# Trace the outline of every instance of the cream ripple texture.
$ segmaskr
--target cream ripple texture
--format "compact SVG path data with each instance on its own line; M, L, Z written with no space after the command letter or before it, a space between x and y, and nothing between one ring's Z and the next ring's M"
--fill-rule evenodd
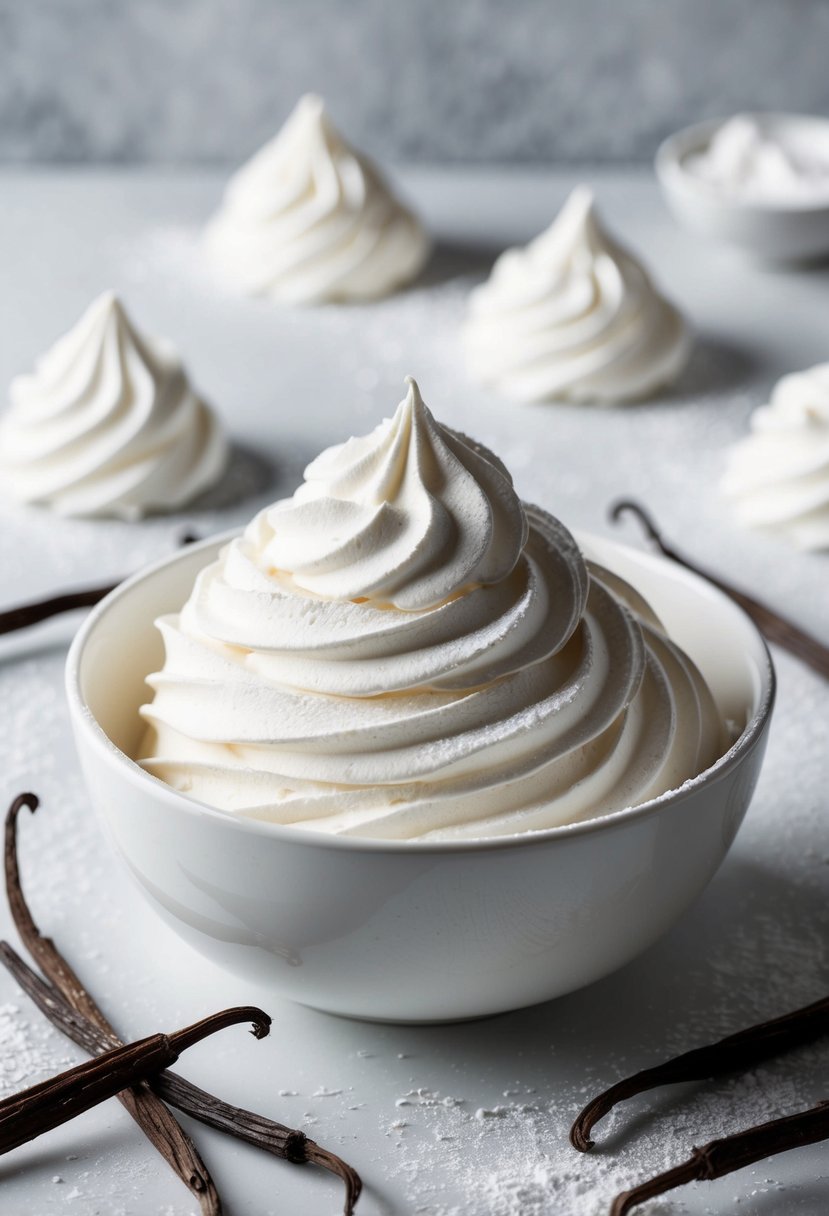
M350 147L335 128L320 98L310 95L303 98L281 130L230 179L221 208L209 224L206 235L208 252L225 277L246 291L292 304L358 301L384 296L412 280L421 270L431 245L417 218L397 199L373 163Z
M139 518L147 513L175 509L190 501L220 479L227 462L227 442L213 411L193 392L179 358L169 343L139 334L116 296L108 291L96 299L69 333L62 337L37 363L34 373L14 378L10 388L11 407L0 421L0 483L5 493L23 502L47 505L63 515Z
M751 420L751 433L732 449L722 485L725 494L733 503L738 521L747 526L765 529L790 541L799 548L813 550L829 549L829 362L804 371L783 377L773 390L770 402L755 411Z
M643 399L674 380L685 366L691 345L688 329L678 310L657 290L644 268L605 231L597 216L591 191L585 186L576 188L551 226L526 247L509 249L498 258L487 281L472 291L462 339L470 375L507 397L527 401L568 400L601 404Z
M567 529L543 510L521 503L501 462L483 447L436 422L412 381L394 416L368 435L331 449L314 461L295 497L266 509L201 573L183 610L158 619L166 653L162 670L148 678L154 697L141 711L148 724L140 759L146 770L200 801L238 814L324 832L374 838L432 840L480 838L538 830L634 805L678 786L708 767L723 750L723 727L709 690L691 660L668 638L642 596L611 573L587 563Z

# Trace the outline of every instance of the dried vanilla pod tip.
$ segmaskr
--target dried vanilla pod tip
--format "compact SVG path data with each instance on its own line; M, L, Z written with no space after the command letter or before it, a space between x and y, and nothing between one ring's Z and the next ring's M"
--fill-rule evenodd
M747 1028L714 1043L697 1048L616 1082L612 1087L590 1100L577 1117L570 1131L570 1143L581 1152L589 1151L593 1146L592 1132L595 1125L621 1102L663 1086L689 1081L697 1081L746 1070L766 1060L829 1034L829 996L807 1006Z
M268 1034L271 1020L264 1012L254 1007L240 1007L219 1012L181 1030L169 1034L159 1033L129 1044L121 1045L30 1088L0 1101L0 1153L5 1153L65 1123L111 1097L150 1078L176 1062L181 1052L219 1030L251 1019L255 1038L263 1038Z

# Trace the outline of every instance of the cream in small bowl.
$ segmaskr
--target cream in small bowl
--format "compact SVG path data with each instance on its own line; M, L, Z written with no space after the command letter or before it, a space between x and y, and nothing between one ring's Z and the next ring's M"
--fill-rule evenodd
M732 841L757 778L772 700L773 676L764 643L742 612L706 583L664 561L589 537L576 542L558 522L519 502L503 465L478 446L424 417L413 385L397 416L377 430L387 443L381 455L377 433L329 453L315 471L324 485L288 500L238 539L204 543L126 583L91 615L69 654L68 689L77 740L89 788L124 858L158 910L195 946L230 969L269 978L286 997L335 1012L396 1020L458 1019L518 1007L571 990L619 966L662 934L710 878ZM246 620L260 635L255 651L237 638L221 641L239 595L273 609L245 543L272 557L279 595L295 600L297 649L306 652L319 625L318 654L291 655L266 636L287 605ZM339 520L337 558L331 548L333 480L341 493L370 483L389 510L345 511L352 532ZM372 625L359 659L337 659L337 638L362 610ZM258 729L260 739L216 740L218 722ZM298 524L305 536L288 585L284 567ZM204 648L221 667L220 681L203 669ZM264 679L277 702L250 691ZM201 608L186 620L194 584ZM177 711L193 699L186 731ZM166 617L164 648L153 620ZM138 709L148 703L149 742ZM442 593L446 579L459 584L448 601ZM406 652L404 626L420 643ZM324 607L350 604L344 619ZM148 702L145 681L153 672L154 701Z
M656 171L669 205L683 225L741 249L762 262L796 262L813 260L829 255L829 118L779 113L739 114L728 120L707 121L684 129L663 142L656 155Z

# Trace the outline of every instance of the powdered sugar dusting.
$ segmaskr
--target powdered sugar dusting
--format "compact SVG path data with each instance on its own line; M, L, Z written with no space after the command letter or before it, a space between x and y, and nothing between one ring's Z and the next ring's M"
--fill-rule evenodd
M47 1078L57 1069L70 1066L78 1060L46 1021L23 1006L24 997L20 1002L4 1002L0 1007L0 1098L9 1095Z
M406 1121L396 1119L381 1125L396 1144L389 1175L404 1178L412 1209L422 1216L550 1216L605 1216L615 1195L687 1158L694 1144L726 1134L749 1121L771 1119L798 1109L805 1100L784 1067L776 1066L742 1078L717 1084L708 1092L687 1089L676 1104L652 1096L605 1120L597 1128L598 1147L586 1155L578 1154L565 1143L569 1121L584 1099L580 1094L565 1090L552 1098L512 1101L470 1111L466 1102L419 1088L407 1095ZM719 1213L718 1199L727 1185L735 1202L747 1202L757 1194L777 1195L788 1189L775 1177L774 1162L766 1162L708 1189L715 1204L702 1210ZM650 1216L687 1211L686 1200L700 1189L692 1187L642 1208Z

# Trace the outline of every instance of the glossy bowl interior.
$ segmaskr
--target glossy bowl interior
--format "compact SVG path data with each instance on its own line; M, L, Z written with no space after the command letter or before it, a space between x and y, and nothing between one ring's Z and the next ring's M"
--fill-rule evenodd
M195 948L228 970L269 982L280 995L331 1012L381 1020L432 1021L482 1016L542 1001L589 983L631 960L672 925L714 874L737 832L759 774L774 693L774 674L765 644L745 614L711 585L663 559L595 537L579 536L585 552L634 582L703 671L724 714L741 728L739 740L713 768L671 794L614 815L533 834L460 844L362 840L321 836L300 829L238 818L195 802L146 773L131 760L143 728L136 712L147 696L143 678L162 663L162 646L153 619L182 605L197 573L229 537L199 543L123 583L91 612L72 645L67 662L67 692L77 747L93 804L134 878L162 918Z
M787 205L744 201L728 197L687 169L687 158L705 150L717 130L725 120L719 119L695 124L676 133L663 142L656 154L655 165L658 178L670 208L681 223L690 229L740 249L758 261L772 263L810 262L829 256L829 203L795 202ZM829 162L829 120L821 117L778 113L749 114L770 134L795 129L824 148Z

